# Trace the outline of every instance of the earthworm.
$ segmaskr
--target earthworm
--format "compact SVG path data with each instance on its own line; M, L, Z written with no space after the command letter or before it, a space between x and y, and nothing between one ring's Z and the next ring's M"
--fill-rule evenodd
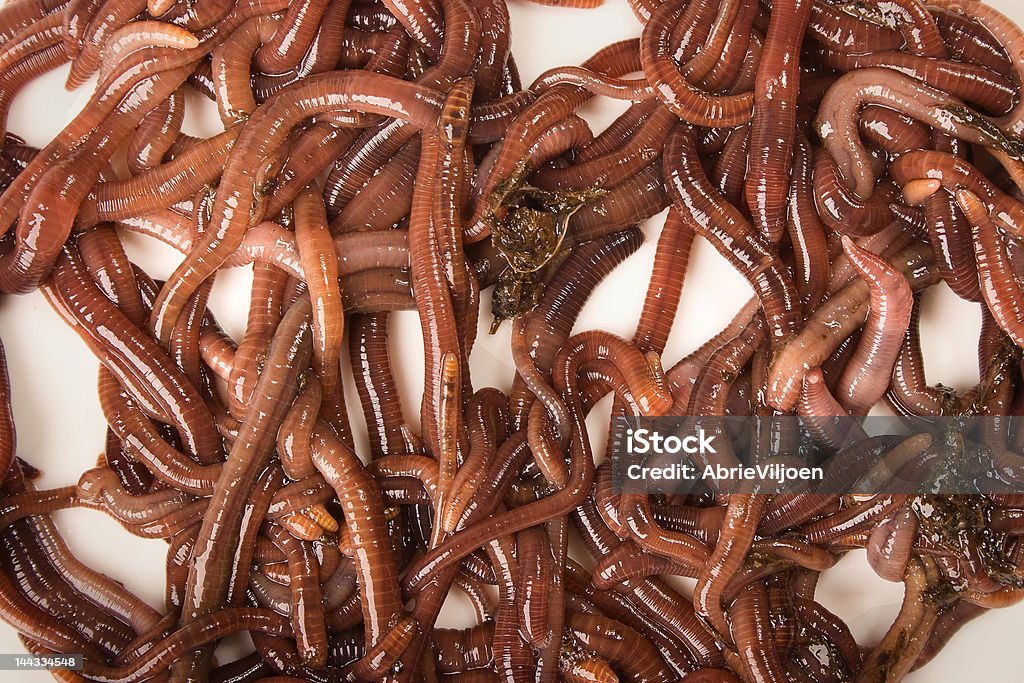
M570 632L588 648L598 653L602 658L612 661L626 673L631 679L655 682L671 680L671 675L655 649L631 629L610 619L576 612L571 612L568 618Z
M651 278L633 340L637 347L644 352L663 353L669 338L681 295L695 231L692 225L686 222L676 210L670 208L658 240Z
M182 623L187 624L212 611L212 606L224 602L229 580L230 551L238 537L244 501L273 448L275 432L297 390L298 375L304 370L312 352L309 322L311 306L309 298L302 298L288 311L271 343L264 372L256 382L251 403L212 496L209 508L215 512L204 517L194 552L195 564L189 578L182 614ZM276 393L277 386L289 387L287 397ZM182 672L190 663L178 662L175 667ZM207 657L200 655L197 665L200 671L206 669L201 661Z
M220 437L216 433L209 410L196 389L171 362L164 352L137 328L103 296L88 277L73 251L65 249L55 271L54 285L60 300L81 327L80 334L97 339L110 339L105 347L98 341L97 351L101 359L122 383L131 386L147 386L142 377L149 377L150 384L143 395L133 391L134 399L150 402L157 414L169 418L178 430L188 449L207 464L216 460L221 450ZM102 316L102 325L92 316ZM153 388L153 381L159 378L159 384Z
M758 232L771 243L777 242L784 232L786 203L791 174L796 118L796 96L799 89L799 60L794 58L794 53L799 50L811 14L812 0L775 0L765 42L765 52L758 67L753 97L753 116L751 120L749 168L745 186L745 196Z
M750 120L753 104L753 94L748 92L741 95L718 96L701 92L687 81L680 72L671 55L670 39L673 22L679 15L683 6L676 3L665 3L653 12L645 25L640 45L642 62L649 81L664 104L684 120L696 125L717 125L730 128Z
M981 200L977 196L966 190L956 192L957 201L971 225L981 287L982 295L991 313L1002 329L1020 346L1024 340L1024 301L1020 286L1007 257L1005 247Z
M666 181L674 204L681 213L692 217L699 234L707 239L744 275L761 298L773 343L781 343L795 332L797 312L796 295L792 280L763 240L735 207L722 200L700 168L694 164L693 133L685 127L678 127L668 139L664 156Z
M913 298L908 280L892 266L878 257L856 246L850 238L843 236L843 248L861 277L869 284L869 312L862 336L840 380L837 389L837 399L850 414L863 414L880 399L888 387L893 365L910 321Z
M312 327L314 364L318 372L324 394L332 396L337 388L344 324L341 292L338 287L338 261L328 228L326 211L319 193L308 188L297 196L294 205L294 216L296 239L313 307ZM311 277L314 273L319 274L318 278Z

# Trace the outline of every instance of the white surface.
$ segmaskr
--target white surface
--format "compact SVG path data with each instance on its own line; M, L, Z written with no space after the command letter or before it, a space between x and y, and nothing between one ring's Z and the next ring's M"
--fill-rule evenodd
M0 298L0 335L7 349L18 432L18 453L43 471L40 488L73 484L102 451L105 426L95 392L97 363L79 339L59 320L39 294ZM616 40L639 35L640 27L622 0L612 0L598 10L582 11L543 7L512 0L513 49L525 83L550 66L579 63L596 49ZM70 545L83 561L113 576L152 605L162 609L165 542L133 538L102 513L74 509L55 516ZM1018 640L1024 625L1024 607L990 612L965 627L930 666L906 679L913 682L967 681L1024 682L1024 654ZM705 243L698 241L693 252L679 316L664 360L667 367L718 331L751 294L744 281ZM979 317L977 308L959 301L950 292L935 288L926 297L923 337L930 381L965 389L977 382L975 342ZM868 645L879 640L898 609L902 587L876 579L860 552L854 552L822 576L819 598L846 619L860 643ZM578 329L600 328L631 336L642 303L661 220L660 216L647 225L647 243L603 284L584 310ZM63 92L63 70L34 82L14 104L9 127L35 145L45 144L84 99L82 94ZM391 337L407 415L415 415L422 386L422 363L419 327L415 312L394 315ZM508 388L513 374L508 351L509 330L507 324L493 337L482 331L472 359L475 385ZM237 338L244 328L250 270L240 268L217 281L212 306L225 328ZM129 238L131 256L156 277L167 276L178 256L147 239ZM467 625L466 604L447 605L442 617L446 626ZM590 107L585 113L597 130L611 119L621 107ZM11 629L0 624L0 652L22 652L21 646ZM45 672L3 672L0 681L50 681ZM991 3L1024 24L1024 7L1015 0L995 0ZM594 415L595 425L607 419L605 415Z

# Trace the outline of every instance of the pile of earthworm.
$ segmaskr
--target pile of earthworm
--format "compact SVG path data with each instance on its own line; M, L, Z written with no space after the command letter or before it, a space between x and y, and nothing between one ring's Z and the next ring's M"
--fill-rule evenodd
M41 294L100 360L98 395L109 428L98 464L72 486L41 490L31 453L17 452L6 370L0 388L0 613L32 653L82 653L82 670L54 672L64 681L711 681L895 681L929 661L966 621L1024 598L1024 495L623 494L614 487L609 462L595 463L589 409L611 393L613 416L794 414L808 420L820 448L884 466L874 476L970 456L958 439L837 434L821 416L862 415L883 401L902 416L986 416L980 441L999 465L988 476L1024 484L1024 433L1005 417L1024 414L1024 194L1024 31L974 0L631 0L640 38L609 45L578 66L554 68L523 88L512 54L505 0L9 0L0 7L0 121L23 85L70 62L68 87L97 82L86 107L41 150L6 132L0 157L0 292ZM167 543L165 604L158 610L73 557L50 514L73 506L102 510L133 534ZM708 241L749 283L755 296L720 333L681 360L666 353L695 237ZM921 292L942 282L981 311L978 386L961 394L925 379L918 320ZM819 574L859 547L880 577L906 585L903 606L881 642L858 643L845 623L814 598ZM574 328L582 307L602 279L641 246L641 222L667 209L634 338ZM389 313L417 310L423 336L424 388L419 415L403 414L389 338ZM510 358L518 373L509 387L474 387L469 361L481 319L512 326ZM218 272L239 265L254 271L244 337L231 339L206 306ZM165 282L130 261L121 242L127 232L156 238L184 254ZM185 104L205 97L215 103L224 131L205 139L182 132ZM631 103L606 129L594 132L580 111L596 97ZM476 625L459 630L436 626L441 606L461 595L472 605ZM759 458L785 457L791 433L756 434ZM240 632L251 638L251 653L227 662L217 642ZM553 2L584 8L596 0Z

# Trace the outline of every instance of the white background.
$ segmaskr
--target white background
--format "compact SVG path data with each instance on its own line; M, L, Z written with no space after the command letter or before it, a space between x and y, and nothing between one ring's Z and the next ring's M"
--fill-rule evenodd
M103 447L105 425L95 393L97 362L73 332L59 320L39 294L0 298L0 335L7 349L18 432L18 454L42 470L41 489L76 483L79 473L93 466ZM622 0L609 0L604 7L587 11L552 8L511 0L514 54L526 84L548 67L578 63L609 42L639 35L640 25ZM73 509L54 515L72 548L82 560L116 578L155 607L162 610L165 542L136 539L100 512ZM969 681L1024 682L1024 654L1019 641L1024 624L1024 606L990 613L967 625L929 666L906 679L914 682ZM746 283L705 244L698 241L693 252L678 321L664 359L666 368L718 331L751 295ZM929 380L964 390L977 383L976 338L979 322L978 309L957 299L948 290L934 288L926 294L922 334ZM866 564L863 552L853 552L822 576L818 599L845 619L862 645L877 642L898 610L902 586L877 580ZM602 284L584 311L577 329L602 328L630 337L639 313L662 220L660 215L646 225L646 245ZM9 128L37 146L44 145L85 102L85 92L66 93L62 87L65 69L31 83L13 106ZM407 416L416 416L422 381L421 337L415 312L394 315L392 333L394 362L401 381ZM507 323L495 336L487 336L485 319L472 360L475 385L509 388L513 372L509 359ZM237 339L243 332L248 299L249 269L238 269L218 276L212 306L224 327ZM128 237L130 255L154 276L165 277L180 257L152 241ZM208 134L216 131L216 117L207 102L192 98L186 125L188 132ZM621 109L620 105L589 107L584 113L597 131ZM469 626L467 606L457 603L447 606L441 618L446 626ZM0 623L0 652L22 652L22 647L11 629ZM1015 0L994 0L990 3L1024 24L1024 7ZM45 672L1 673L3 681L50 681ZM602 420L600 406L592 419L598 428ZM353 395L348 404L359 406Z

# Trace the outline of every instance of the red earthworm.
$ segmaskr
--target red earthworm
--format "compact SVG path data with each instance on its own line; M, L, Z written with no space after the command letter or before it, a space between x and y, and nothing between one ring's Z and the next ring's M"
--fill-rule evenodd
M282 73L297 66L315 38L317 28L329 4L329 0L319 0L315 2L289 6L276 33L254 54L254 64L258 70L267 73Z
M691 565L679 562L671 558L644 551L633 542L627 541L616 547L611 553L600 559L594 571L593 580L594 586L601 590L608 590L617 584L651 576L668 574L696 578L697 570Z
M181 622L187 624L213 611L225 598L230 577L231 552L240 532L244 502L273 448L276 431L297 391L298 376L304 371L312 351L309 324L311 306L308 298L302 298L289 309L272 340L265 367L255 385L251 402L210 501L211 513L204 516L194 553L195 560L188 584ZM192 661L181 661L174 668L183 674L192 665ZM199 671L205 670L205 655L195 659Z
M330 215L335 216L351 201L381 167L415 136L415 129L401 121L395 120L363 132L342 156L337 159L326 180L324 196Z
M437 514L437 523L446 533L454 532L463 513L493 466L493 459L500 444L505 443L509 426L508 399L499 391L490 388L477 391L468 401L466 418L469 446L467 454L451 483L444 507Z
M232 32L231 39L215 47L211 54L212 79L219 113L223 123L228 126L244 121L253 113L257 105L250 79L250 63L259 46L269 41L282 24L281 20L272 15L261 15L248 20Z
M326 123L315 123L304 130L298 135L275 181L274 186L266 201L266 214L272 216L276 215L297 196L301 189L314 180L358 135L358 129L338 128Z
M283 469L290 478L298 480L315 474L316 470L311 461L310 448L310 438L320 409L322 392L319 382L313 378L299 394L286 416L277 435L277 450Z
M538 648L546 646L554 634L548 630L548 617L551 599L549 594L555 570L551 547L546 533L539 527L533 527L519 532L516 536L517 557L520 573L516 596L516 606L520 631L527 642Z
M429 130L423 134L418 176L424 180L416 185L410 218L409 235L413 285L422 333L425 341L424 380L424 393L420 411L421 433L429 452L440 458L445 447L442 443L441 424L445 417L440 411L446 383L442 378L443 369L449 358L456 361L450 383L453 403L461 405L462 380L460 360L462 353L455 317L453 297L448 287L441 247L446 226L434 224L434 206L443 193L457 191L449 185L452 178L440 176L437 171L442 154L449 156L453 148L464 141L465 126L458 126L450 132ZM461 94L457 89L444 108L451 106L454 115L465 107ZM456 424L449 428L451 434L458 434L460 430Z
M54 271L54 291L80 326L79 333L98 340L105 339L99 351L101 360L122 383L134 377L147 379L139 384L150 387L144 397L154 402L161 414L170 418L189 450L205 464L217 461L221 450L220 438L213 426L212 417L197 390L173 365L164 353L107 300L89 279L76 255L66 247Z
M796 330L798 311L795 290L790 277L771 250L736 209L722 200L695 161L692 130L681 126L669 137L664 154L666 180L673 203L682 214L691 216L699 230L699 234L710 240L716 247L748 280L760 297L765 310L772 343L776 345L790 337Z
M912 670L916 670L928 664L938 652L956 633L965 624L987 611L986 609L965 601L959 601L940 615L922 651L915 662Z
M59 13L39 20L0 46L0 65L4 70L0 92L0 108L5 122L11 101L21 89L36 77L63 64L66 60L61 45L62 32Z
M789 193L789 205L787 225L787 233L793 249L795 263L794 274L794 284L806 311L810 311L819 304L825 293L830 266L824 228L814 206L812 150L805 136L798 133L795 144L792 175Z
M729 634L729 627L722 602L722 596L728 580L739 567L753 540L757 527L755 520L759 520L766 502L762 496L731 494L721 532L709 559L700 572L694 594L694 602L697 612L706 618L723 635Z
M350 358L354 368L358 368L355 378L367 424L373 436L371 446L374 457L400 452L402 441L403 417L397 389L389 358L387 344L387 315L354 315L349 321Z
M567 588L573 593L590 601L607 615L634 629L649 635L657 645L665 661L676 671L682 674L692 670L695 666L693 658L683 641L687 634L686 629L674 630L679 624L674 624L670 627L654 618L643 603L634 605L624 596L633 594L596 590L586 572L573 561L569 560L566 566L566 578Z
M86 227L100 221L114 221L154 211L171 203L189 198L218 178L221 164L228 156L240 130L232 129L198 144L173 160L157 166L129 179L99 183L96 189L95 198L91 197L80 207L81 225ZM196 163L200 158L206 162L205 166Z
M895 199L893 190L886 186L876 189L868 199L862 200L846 188L840 175L838 167L827 151L821 150L816 155L814 167L814 185L815 203L821 221L828 227L836 232L854 237L868 236L876 233L893 223L893 215L890 205Z
M762 316L756 315L744 329L733 338L725 342L708 357L705 365L696 376L686 410L687 415L724 415L730 387L758 348L764 343L766 336L765 324ZM723 452L721 456L727 459L734 457Z
M472 605L477 621L481 623L493 621L496 614L494 602L486 592L482 583L461 575L456 577L455 584L463 595Z
M536 669L533 652L521 637L516 619L516 602L518 565L512 551L513 547L511 543L500 540L487 546L488 555L492 562L498 585L498 606L492 638L492 656L495 667L501 670L506 681L519 681L532 680Z
M211 672L210 683L249 683L254 680L267 680L272 672L269 666L259 657L258 653L253 653L219 666Z
M145 8L145 2L138 0L127 0L123 1L107 0L97 4L95 13L91 15L87 24L83 27L80 41L71 36L70 42L78 48L73 55L72 69L67 78L66 87L72 90L82 85L101 66L101 52L104 46L118 30L124 27Z
M284 478L279 467L272 466L265 469L258 477L246 504L242 523L240 528L238 545L233 561L226 599L227 606L242 606L249 585L251 562L249 554L256 545L265 518L268 514L276 488L280 491ZM201 525L196 525L194 532L189 534L192 539L189 551L183 558L186 570L190 567ZM177 588L179 601L183 607L187 597L188 581L187 570L183 581Z
M364 230L385 230L397 223L410 212L412 204L413 182L420 153L420 145L414 140L403 145L397 153L381 167L379 173L369 180L359 192L331 221L331 229L333 233Z
M575 158L578 163L592 160L615 152L629 139L634 136L655 110L662 105L655 101L645 101L633 104L591 141L581 146L576 152Z
M843 237L843 249L869 288L869 312L862 337L841 378L837 390L837 399L852 415L865 414L882 396L888 388L893 366L903 337L909 325L913 300L910 285L902 273L882 259L856 246L848 237Z
M143 118L128 144L127 163L130 172L136 174L161 164L180 132L184 114L184 93L179 89L155 108Z
M582 67L563 66L554 68L544 72L531 84L531 90L541 93L557 85L569 85L585 89L593 95L622 100L641 101L655 97L655 93L644 78L634 79L613 78Z
M856 280L829 298L808 318L802 331L779 351L773 361L768 388L767 399L769 404L781 410L792 409L798 396L800 383L807 369L819 365L827 358L843 339L860 326L866 317L869 293L869 287L861 280ZM937 276L935 270L929 266L927 255L913 246L890 259L894 267L905 276L912 290L918 290L935 283Z
M424 558L414 563L403 580L403 586L407 592L416 593L428 575L441 571L457 562L469 552L497 536L515 532L559 515L563 511L574 508L589 489L594 476L588 440L577 436L571 440L570 449L569 478L565 486L545 498L512 511L497 514L474 525L468 527L448 538ZM578 408L571 399L566 401L574 424L574 434L586 434ZM567 354L556 359L556 370L561 367L563 372L572 367ZM572 391L567 383L566 388L571 397ZM576 347L581 351L585 349L584 345ZM556 383L559 376L556 372Z
M84 473L78 483L79 498L82 503L102 509L121 521L130 524L142 524L159 519L191 502L192 497L172 489L166 489L142 496L130 496L124 491L114 472L106 468L95 468Z
M199 41L197 37L185 29L164 22L143 20L132 22L114 31L102 43L100 54L99 78L104 81L110 74L111 65L116 65L126 60L129 55L150 48L173 48L179 50L188 50L198 47Z
M60 622L28 600L5 572L0 572L0 612L5 622L15 627L19 632L57 652L83 652L95 657L102 657L98 647L89 643L76 631Z
M816 543L826 542L861 529L882 517L887 516L894 510L906 502L906 496L892 495L878 495L869 500L844 510L840 513L806 525L802 528L809 541Z
M695 230L675 209L670 209L658 241L651 278L633 340L641 351L662 354L668 341L680 299Z
M921 149L927 149L931 144L931 135L926 125L904 114L876 105L868 105L862 110L860 122L860 133L868 143L885 151L894 156Z
M100 224L89 230L82 231L78 237L78 247L84 263L93 279L104 290L104 294L116 304L135 325L142 327L148 315L147 305L142 298L132 265L112 225Z
M455 629L434 629L432 634L439 673L455 673L488 666L493 661L492 642L494 635L494 623L485 622L471 628L459 630Z
M959 190L956 194L957 202L971 225L982 295L994 319L1019 347L1024 345L1024 294L1006 254L1006 248L981 199L967 190Z
M567 619L569 630L585 647L595 651L604 658L614 663L633 681L655 682L672 680L672 676L655 648L638 633L629 627L608 618L576 612L570 612Z
M469 4L480 19L481 32L478 62L475 66L476 93L483 100L497 99L501 94L502 79L510 54L510 18L506 4L492 0L471 0Z
M948 0L936 0L928 4L941 8L962 12L975 21L993 37L998 45L1006 52L1010 59L1011 66L1018 79L1024 67L1020 59L1021 47L1024 43L1024 33L1004 15L996 10L981 3L964 6ZM1011 135L1018 136L1024 131L1024 104L1018 101L1007 115L993 119L997 126Z
M738 595L731 610L733 618L732 634L737 646L745 675L752 680L767 681L787 681L780 655L775 645L768 610L768 598L763 584L756 583L750 585Z
M932 5L929 10L935 20L940 33L952 56L967 62L978 64L1002 74L1010 72L1012 65L1003 48L983 26L969 16L951 8L945 8Z
M777 243L784 231L787 193L790 182L796 120L796 99L799 88L799 60L793 57L799 51L811 13L813 0L775 0L766 38L764 55L758 67L753 96L753 115L751 122L749 168L745 186L745 196L753 217L753 222L759 233L771 243Z
M817 56L822 63L844 72L875 67L886 68L900 72L930 86L947 92L952 96L973 104L988 112L1003 114L1012 108L1016 95L1016 86L1002 74L986 68L945 59L930 59L906 54L902 52L881 52L864 55L853 55L837 53L823 49Z
M535 138L523 154L516 175L525 177L547 162L558 157L571 150L587 143L593 139L593 135L588 124L582 119L574 114L569 114L535 137ZM500 164L505 150L505 143L494 148L485 156L477 170L477 178L483 178L476 183L479 187L474 188L474 199L478 207L487 203L486 193L493 182L491 178L495 172L495 167ZM495 207L486 207L493 211Z
M661 165L655 162L613 188L601 197L581 207L569 218L569 233L579 242L587 241L622 230L651 217L670 205L664 187Z
M63 577L59 575L40 549L27 520L14 524L5 531L3 539L5 569L22 594L42 611L81 635L92 646L91 653L103 653L98 656L104 660L125 646L136 635L128 626L94 604L72 588Z
M796 411L805 427L811 435L816 444L831 451L836 452L852 438L862 438L867 435L853 426L847 427L833 418L847 415L846 411L834 397L825 382L824 375L819 368L811 368L804 376Z
M0 10L0 44L7 43L19 33L33 24L58 10L63 10L57 15L68 15L72 12L67 3L62 0L15 0L4 5Z
M759 301L755 298L747 302L725 328L666 372L666 376L674 401L670 415L684 415L697 377L711 355L729 341L733 339L745 329L759 310Z
M439 233L438 240L444 272L449 286L463 356L459 361L462 377L452 377L453 381L462 381L466 397L472 393L468 362L476 337L480 295L480 287L464 254L462 238L462 206L468 193L468 180L471 169L466 166L472 155L467 155L467 125L475 86L472 79L459 79L452 87L438 123L438 130L442 132L438 137L442 146L438 157L437 180L439 197L432 210L432 219ZM453 435L458 435L459 427L454 421L449 423ZM461 407L461 396L452 397Z
M679 17L681 5L666 3L653 12L650 19L645 25L640 46L644 71L655 90L666 106L683 119L695 125L707 125L731 127L744 123L750 119L753 102L753 93L721 96L701 92L691 85L679 71L670 53L670 39L673 21Z
M264 524L263 531L287 554L292 596L291 603L292 627L296 637L299 654L304 664L320 669L326 663L327 651L327 634L320 589L319 566L307 544L294 538L280 527Z
M164 340L192 291L240 245L246 228L263 217L262 189L278 169L279 146L288 129L299 119L323 112L353 108L379 114L392 114L421 126L429 123L439 107L431 92L421 87L374 74L358 72L336 72L315 75L282 91L259 109L242 132L235 147L245 152L229 156L214 206L211 226L195 249L190 253L164 286L155 304L151 322L158 338ZM250 207L240 214L228 208L234 205Z
M748 124L734 130L730 135L715 163L709 177L725 199L737 206L743 207L746 201L743 195L743 182L745 177L750 137L750 125Z
M140 461L159 479L181 489L197 495L210 495L221 470L220 464L202 465L191 460L167 443L131 399L120 387L111 373L102 372L99 383L99 394L102 408L109 426L121 441L127 452Z
M467 242L475 242L484 238L490 233L489 214L494 209L489 204L489 200L498 187L511 180L515 184L519 183L520 161L525 151L536 145L538 137L553 125L573 112L593 96L574 86L566 85L552 88L525 108L505 133L503 144L479 194L483 201L479 202L467 225L464 237ZM615 76L637 70L640 65L636 57L636 41L621 41L603 49L584 62L583 66L609 76Z
M949 54L934 17L924 5L914 0L873 0L867 5L878 11L885 11L891 14L911 53L925 57L944 58Z
M750 69L745 63L748 56L748 51L759 38L756 34L753 24L759 12L759 7L751 3L742 2L735 20L732 24L717 60L715 60L707 74L700 79L700 84L710 91L719 91L735 89L742 91L742 87L737 88L739 76L744 69ZM686 66L694 66L695 57Z
M166 637L128 666L115 667L87 661L83 669L86 677L107 683L124 683L161 672L179 657L187 654L190 650L235 632L244 630L282 636L291 636L291 631L287 619L267 610L252 608L226 608L201 618Z
M376 485L353 453L323 426L318 426L313 435L312 450L314 464L335 490L342 505L354 545L356 567L361 589L361 602L364 621L367 627L367 644L376 644L383 637L386 626L400 608L400 602L396 570L388 557L390 549L386 544L386 532L382 526L383 511Z
M948 134L973 143L984 145L994 143L990 137L956 112L967 110L959 99L890 69L867 68L853 71L841 77L825 96L818 112L815 125L825 148L837 163L841 174L848 186L859 196L866 199L871 196L875 180L874 173L868 160L869 156L857 132L857 113L861 107L871 104L887 106Z
M545 168L534 174L531 179L537 186L546 189L580 189L586 187L599 187L614 186L626 180L658 158L664 138L677 119L667 110L659 106L649 116L630 139L620 148L610 153L592 158L564 169Z
M904 44L904 37L892 28L872 22L861 20L840 8L824 3L813 3L812 16L808 26L808 35L818 42L836 50L853 52L900 49Z
M340 359L344 328L344 322L341 293L338 287L338 259L328 229L326 212L320 195L310 187L299 194L294 203L295 234L313 307L313 322L312 327L314 364L320 377L323 391L328 396L333 395L339 385Z
M935 255L937 267L944 280L960 298L972 301L981 301L981 296L977 269L974 259L970 258L973 250L965 217L956 204L955 198L947 193L937 193L925 200L925 213L930 241Z
M870 535L867 548L867 560L878 575L885 580L897 582L902 581L913 549L913 543L917 530L917 517L908 505L896 511L893 518L877 526Z
M17 440L11 402L12 398L6 353L2 342L0 342L0 474L0 480L6 479L14 461Z
M77 489L74 485L53 489L38 491L29 491L19 494L5 496L0 512L0 529L5 528L15 521L28 517L46 514L57 510L70 508L78 505Z
M902 676L909 671L927 643L928 636L935 626L939 613L951 605L951 598L935 588L941 580L938 569L932 560L925 558L909 562L905 579L906 593L898 616L882 640L865 659L858 680L873 680L881 676Z
M266 265L254 267L254 277L245 335L236 350L234 363L228 383L229 391L228 395L229 407L234 407L240 418L249 402L250 396L257 380L255 362L264 353L274 331L281 320L286 277L284 273Z

